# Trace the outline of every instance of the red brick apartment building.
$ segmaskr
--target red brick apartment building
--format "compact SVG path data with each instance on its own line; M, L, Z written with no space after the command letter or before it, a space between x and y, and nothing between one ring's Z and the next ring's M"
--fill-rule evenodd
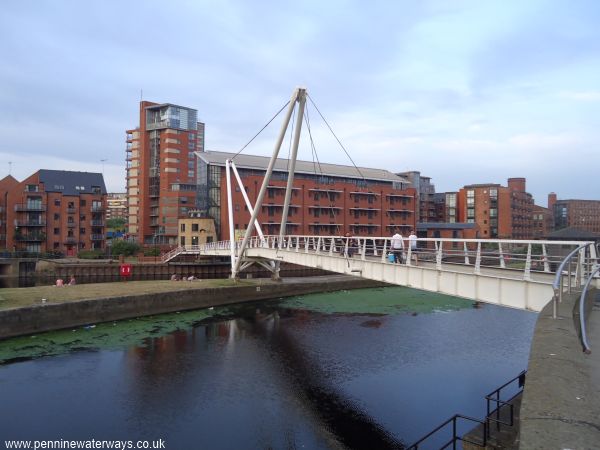
M584 200L578 199L558 200L556 193L550 193L548 197L548 208L552 211L556 230L567 228L573 228L594 233L600 233L600 200Z
M0 228L0 248L12 251L45 252L57 251L74 257L80 249L103 249L105 245L105 230L106 190L102 174L96 173L49 170L40 170L20 182L10 175L0 181L0 208L2 216L2 228Z
M538 205L534 205L533 208L532 220L533 232L533 237L536 239L542 239L547 237L554 229L554 219L552 210Z
M309 161L297 161L287 226L287 234L324 235L339 235L349 232L355 235L368 236L391 236L397 227L404 235L416 226L415 207L415 189L407 187L407 180L385 170L378 169L360 168L360 174L355 167L321 163L319 168ZM225 160L234 157L232 153L207 151L199 154L200 192L207 192L204 203L200 207L206 216L214 218L219 239L229 239ZM278 159L258 217L264 234L278 234L284 202L288 159ZM239 154L234 160L250 201L255 204L269 161L268 157ZM232 173L233 187L233 213L236 235L246 228L251 216L244 201L243 196Z
M508 188L497 184L479 184L467 185L459 191L457 201L460 222L476 223L480 231L480 238L519 239L530 239L534 238L532 218L533 214L533 198L526 190L526 178L508 178Z
M197 122L197 110L167 103L161 104L145 101L140 103L139 127L126 131L126 158L128 213L128 233L140 243L149 243L177 245L178 219L188 216L187 211L196 207L197 187L197 159L194 152L204 150L204 124Z

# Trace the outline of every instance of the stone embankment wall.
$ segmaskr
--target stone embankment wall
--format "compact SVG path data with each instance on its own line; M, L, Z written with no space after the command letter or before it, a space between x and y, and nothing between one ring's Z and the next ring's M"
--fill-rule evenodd
M0 311L0 338L5 338L79 326L94 323L111 321L143 316L224 305L313 293L341 290L383 286L380 282L345 276L329 276L290 280L279 282L258 280L250 285L212 288L208 287L183 291L138 295L129 295L55 304L38 305L8 310Z

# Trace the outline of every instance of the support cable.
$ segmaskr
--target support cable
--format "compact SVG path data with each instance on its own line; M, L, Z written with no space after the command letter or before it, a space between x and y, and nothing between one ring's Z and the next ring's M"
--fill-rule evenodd
M343 145L319 109L316 105L311 96L307 92L307 96L312 104L314 106L321 118L324 122L346 155L352 163L355 168L360 175L362 177L366 184L367 182L364 176L360 170L356 165Z
M237 156L251 143L252 143L255 138L262 133L279 114L289 105L290 101L288 100L278 112L261 128L262 129L251 138L237 153L230 158L232 160Z
M323 173L321 165L318 156L315 144L313 139L310 125L310 121L308 112L308 108L305 108L304 119L307 126L311 148L311 152L313 157L313 168L316 176L317 174L316 166L318 165L320 177L323 178ZM329 207L333 215L334 221L335 219L337 223L336 212L334 208L334 199L330 198L332 193L327 190L327 197L329 201ZM336 222L336 230L339 235L340 233L339 226ZM316 159L316 164L314 163Z

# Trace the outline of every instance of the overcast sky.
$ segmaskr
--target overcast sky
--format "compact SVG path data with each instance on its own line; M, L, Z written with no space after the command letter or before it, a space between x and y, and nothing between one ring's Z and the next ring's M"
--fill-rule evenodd
M12 174L19 180L41 168L102 172L103 162L108 191L125 191L125 130L137 126L141 90L145 100L174 103L198 109L199 119L206 123L206 149L237 152L285 103L296 86L304 86L358 166L417 171L432 178L438 192L456 190L466 184L490 182L505 184L508 177L523 176L537 203L545 206L547 192L556 191L559 198L600 199L600 2L595 0L407 1L182 1L20 1L3 2L0 15L0 176L6 175L12 161ZM318 158L327 163L352 164L312 109L308 110ZM270 155L280 121L276 120L244 153ZM312 160L307 138L303 138L300 159ZM287 157L287 139L281 154Z

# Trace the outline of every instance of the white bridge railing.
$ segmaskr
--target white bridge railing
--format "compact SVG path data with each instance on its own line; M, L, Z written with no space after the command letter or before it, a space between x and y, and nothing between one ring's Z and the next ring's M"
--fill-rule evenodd
M475 274L480 274L483 267L517 270L522 271L524 280L530 280L532 272L554 273L566 255L586 242L572 241L516 240L480 239L419 238L416 242L417 248L412 249L408 239L404 237L401 264L409 267L423 262L433 264L441 271L443 263L472 266ZM285 251L310 253L341 257L348 259L373 261L378 259L384 263L392 263L389 254L393 251L390 237L362 237L287 235L281 239L277 236L252 237L249 241L247 249L263 248ZM178 247L162 257L166 261L180 254L224 254L232 249L230 241L220 241L202 245ZM582 251L577 259L574 272L576 279L583 280L598 265L598 248L594 245L589 245L586 251ZM235 243L236 253L241 241Z

